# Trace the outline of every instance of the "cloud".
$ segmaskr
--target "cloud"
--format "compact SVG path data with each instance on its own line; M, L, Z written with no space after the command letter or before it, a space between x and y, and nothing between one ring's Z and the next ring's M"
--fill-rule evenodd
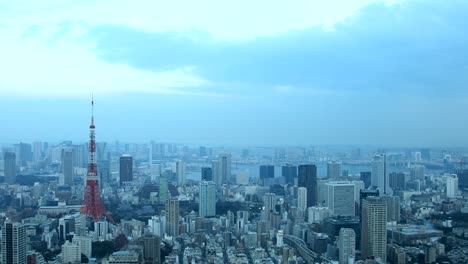
M468 37L465 33L468 23L464 16L468 9L468 2L456 0L449 3L439 0L414 0L391 5L380 3L371 4L359 10L356 14L326 30L319 26L243 41L220 41L210 37L208 33L192 32L188 34L177 32L151 32L118 25L105 25L93 27L87 35L88 39L96 43L95 51L99 59L111 63L127 64L137 69L157 72L172 70L188 65L193 66L197 75L214 82L223 82L260 87L265 86L273 87L281 85L300 87L320 87L327 90L350 91L389 92L436 95L466 93L464 87L468 80L466 56L468 57Z

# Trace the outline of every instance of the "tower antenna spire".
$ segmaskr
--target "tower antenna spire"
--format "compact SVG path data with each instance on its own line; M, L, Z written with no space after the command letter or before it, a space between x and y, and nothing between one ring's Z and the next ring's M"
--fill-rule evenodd
M94 126L94 96L92 92L92 102L91 100L92 108L92 116L91 125Z

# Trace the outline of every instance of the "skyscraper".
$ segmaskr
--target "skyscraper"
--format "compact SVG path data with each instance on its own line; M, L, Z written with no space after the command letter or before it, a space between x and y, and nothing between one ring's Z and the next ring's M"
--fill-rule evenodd
M371 256L382 259L385 262L387 258L387 232L386 228L387 222L387 207L382 198L371 196L362 201L362 237L362 257L367 258Z
M341 228L339 232L338 244L339 252L339 264L343 264L354 263L355 256L356 242L356 235L354 230L350 228Z
M167 199L169 198L168 183L168 178L165 172L159 178L159 203L166 203Z
M260 168L260 179L264 179L273 178L275 177L274 172L275 172L274 167L273 165L261 165Z
M355 184L345 181L344 182L334 181L335 182L330 182L325 185L328 187L328 192L327 205L332 214L332 215L353 216L355 215L355 197L354 193L355 189Z
M212 173L213 179L216 184L217 188L218 188L223 184L221 176L220 168L220 164L219 160L213 160L212 163Z
M201 170L201 180L204 181L214 181L213 176L212 168L206 167L202 167Z
M307 188L307 205L309 206L313 206L317 205L317 168L316 166L312 164L307 164L309 165L300 165L298 169L298 186Z
M286 183L290 184L294 184L296 182L294 182L297 177L297 166L293 166L293 165L288 164L282 167L282 175L285 179Z
M214 182L212 181L201 181L199 187L200 185L199 198L199 215L200 217L204 217L215 216L216 214L216 187Z
M219 156L219 171L222 183L226 183L230 181L231 177L231 154L229 153L224 153Z
M298 190L298 200L297 198L298 204L298 208L304 211L308 208L307 199L307 189L304 187L299 187Z
M182 161L177 161L176 164L176 175L178 186L181 186L185 184L185 176L186 178L185 171L185 163Z
M101 188L106 184L110 183L112 181L111 177L110 166L110 161L108 160L100 160L102 161L98 161L98 172L100 184Z
M176 238L179 234L179 200L176 198L171 198L167 200L166 201L167 222L166 229L166 233L174 238Z
M143 243L143 253L145 261L144 263L147 264L160 264L161 262L160 250L161 240L159 236L151 235L146 235L142 237Z
M373 158L371 166L371 185L377 187L379 190L381 194L385 194L390 195L392 194L392 189L391 191L390 185L387 160L386 155L387 154L381 154L383 155L378 155Z
M120 185L124 184L122 183L125 182L131 182L133 179L133 158L129 154L125 154L120 157Z
M387 207L387 222L399 222L400 220L400 198L397 196L390 196L386 195L381 197L385 203Z
M5 182L11 184L13 184L16 180L16 154L12 152L5 152L4 155L4 172Z
M63 180L62 184L65 185L72 186L73 184L73 149L62 149L62 168Z
M340 162L328 162L327 165L327 177L332 180L334 180L341 177L341 170L342 170Z
M458 194L458 178L456 174L448 174L450 175L446 175L446 194L448 198L455 198Z
M43 152L42 147L42 142L33 142L32 144L33 160L34 162L38 162L42 160L42 156Z
M22 264L26 263L27 247L27 242L26 229L22 224L18 223L13 223L7 220L4 224L2 230L1 248L1 252L2 264Z

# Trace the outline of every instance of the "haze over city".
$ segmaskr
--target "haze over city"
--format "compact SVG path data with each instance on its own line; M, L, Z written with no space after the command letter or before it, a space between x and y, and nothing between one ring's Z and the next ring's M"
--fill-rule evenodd
M45 139L57 142L68 139L86 141L83 125L87 123L89 98L93 92L96 99L96 112L100 120L100 140L142 141L157 140L190 143L245 145L357 144L392 146L422 146L455 147L467 145L468 124L461 118L468 109L466 62L467 22L464 16L468 10L468 2L435 0L381 1L362 0L358 1L238 1L231 3L212 1L186 1L179 3L156 1L143 1L136 3L125 1L4 1L0 4L0 31L2 38L0 69L0 105L3 127L0 133L1 142Z

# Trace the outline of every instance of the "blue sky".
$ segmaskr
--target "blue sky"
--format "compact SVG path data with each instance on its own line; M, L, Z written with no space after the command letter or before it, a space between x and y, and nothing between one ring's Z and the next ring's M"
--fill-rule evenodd
M90 94L95 93L98 139L143 142L151 140L214 144L245 145L358 144L404 146L468 146L468 123L462 119L468 111L468 46L467 21L468 2L460 0L342 1L122 1L20 1L0 2L0 72L0 109L3 128L0 132L0 142L42 140L86 140Z

